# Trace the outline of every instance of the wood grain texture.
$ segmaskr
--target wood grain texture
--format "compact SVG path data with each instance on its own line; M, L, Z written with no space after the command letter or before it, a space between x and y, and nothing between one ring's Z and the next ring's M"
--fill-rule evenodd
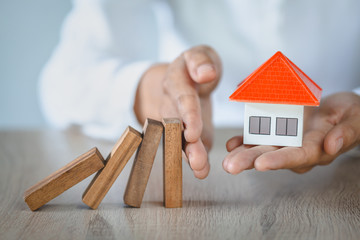
M32 212L23 200L22 195L28 186L67 164L69 159L79 155L86 149L97 146L101 153L110 152L115 142L90 138L73 129L65 132L50 130L0 130L0 239L80 239L194 239L198 240L227 239L313 239L317 240L340 239L358 240L360 235L360 154L355 152L341 155L330 165L316 167L308 173L299 175L286 170L262 172L248 170L234 176L225 172L222 167L222 161L227 154L225 143L231 137L242 132L242 129L215 129L213 148L209 155L211 166L210 175L204 180L196 179L187 163L183 160L183 208L168 209L163 207L163 173L162 154L156 155L142 203L141 208L131 208L124 205L122 198L131 169L131 165L127 164L111 188L97 211L90 210L81 200L81 194L90 182L91 178L86 179L68 190L42 207L40 211ZM158 151L162 151L161 143Z
M182 141L181 120L172 118L163 119L164 130L163 145L163 152L164 186L164 206L167 208L178 208L182 207Z
M83 202L87 205L93 209L97 209L99 205L115 181L135 151L138 147L142 140L141 134L136 130L129 126L115 145L113 149L107 159L105 167L100 171L96 175L88 187L85 191L83 195Z
M34 211L42 206L48 202L73 186L91 175L104 167L104 160L97 148L93 148L55 172L31 187L25 191L24 195L24 199L27 204L32 211Z
M161 122L151 119L146 119L143 130L143 139L141 144L137 151L124 195L124 203L130 206L139 208L141 205L153 164L163 132L163 126Z

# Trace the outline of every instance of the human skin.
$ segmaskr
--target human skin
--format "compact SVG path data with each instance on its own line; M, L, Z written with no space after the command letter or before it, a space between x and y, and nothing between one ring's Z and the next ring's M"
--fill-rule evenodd
M360 144L360 96L350 92L344 92L331 95L323 99L319 107L305 107L304 112L304 126L303 147L297 147L256 146L243 145L242 140L242 136L236 136L232 138L227 142L226 146L229 153L223 162L223 168L228 172L232 174L237 174L245 170L254 168L260 171L283 169L289 169L298 173L304 173L310 170L317 165L325 165L329 164L338 156L343 153Z
M185 152L189 164L196 178L203 179L208 175L210 168L208 153L212 146L213 138L212 108L210 96L220 80L222 71L221 61L217 53L210 46L196 46L182 53L171 63L153 65L144 73L139 83L134 103L134 111L139 122L143 124L146 118L160 119L170 117L176 117L181 119L184 127ZM260 171L272 170L285 168L300 173L308 171L317 165L329 164L340 154L359 144L360 140L360 96L348 92L332 95L322 100L320 107L305 107L303 147L299 148L292 147L252 146L242 144L242 136L236 136L227 141L226 147L229 152L223 162L224 169L231 174L237 174L247 169L255 168Z
M220 80L222 69L220 58L214 50L207 46L197 46L184 52L171 63L159 64L150 67L143 75L139 83L134 103L134 110L139 122L143 124L146 118L151 118L160 120L161 118L176 117L182 120L184 128L184 136L186 143L184 149L190 166L195 176L200 179L204 178L209 174L210 166L208 159L208 151L212 148L213 136L212 109L210 95Z

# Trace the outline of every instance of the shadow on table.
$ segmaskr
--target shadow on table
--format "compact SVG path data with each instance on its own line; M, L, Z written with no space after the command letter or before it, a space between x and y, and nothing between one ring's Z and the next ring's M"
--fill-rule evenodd
M360 169L360 159L346 156L345 158L341 157L327 167L319 166L307 173L301 175L285 171L281 172L272 172L269 174L257 174L251 177L256 179L256 183L262 185L253 191L259 191L259 197L261 191L266 191L272 193L271 199L277 202L282 201L289 201L293 199L300 199L305 198L308 200L316 198L317 200L326 198L333 199L334 197L329 195L339 194L337 199L343 202L349 200L354 200L354 193L359 201L360 196L355 194L360 192L359 191ZM256 197L252 198L243 198L240 196L238 200L222 198L203 200L192 199L183 201L183 208L197 208L220 207L236 207L249 206L255 204L264 204L264 199ZM102 203L97 210L93 210L84 204L80 203L69 204L53 203L50 202L34 212L58 212L90 210L95 211L110 211L122 209L126 211L136 211L138 208L128 206L121 202L115 203ZM163 208L163 201L144 201L140 209L156 209ZM17 208L21 211L31 211L23 201Z
M67 204L55 203L57 204L52 203L48 203L35 211L33 212L61 212L80 211L84 211L88 210L96 212L97 211L105 211L117 209L126 207L123 203L105 203L100 205L98 209L94 210L87 206L87 205L79 203L77 204L73 204L65 203ZM21 211L27 211L31 212L31 211L25 204L21 207Z

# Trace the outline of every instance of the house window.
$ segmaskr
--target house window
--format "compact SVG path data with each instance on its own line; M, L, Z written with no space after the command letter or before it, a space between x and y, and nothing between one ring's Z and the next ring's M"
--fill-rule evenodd
M269 117L251 116L249 119L249 133L252 134L270 135L270 126L271 118Z
M291 136L297 136L298 120L297 118L276 118L276 135Z

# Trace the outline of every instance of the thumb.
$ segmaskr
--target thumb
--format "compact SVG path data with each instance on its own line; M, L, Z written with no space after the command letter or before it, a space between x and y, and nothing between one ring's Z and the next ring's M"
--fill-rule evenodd
M324 144L324 149L326 153L330 155L334 155L339 154L348 150L360 143L360 121L359 117L351 116L341 122L334 127L329 131L325 137Z
M191 78L197 86L196 88L200 97L204 97L209 96L211 92L215 89L220 79L222 71L222 66L220 58L216 52L212 48L207 46L201 45L202 46L197 46L190 49L183 54L186 66L189 74Z

